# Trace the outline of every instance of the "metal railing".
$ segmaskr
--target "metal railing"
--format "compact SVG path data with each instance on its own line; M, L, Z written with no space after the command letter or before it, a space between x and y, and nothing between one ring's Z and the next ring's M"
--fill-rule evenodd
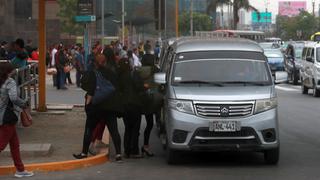
M20 97L29 101L31 108L37 109L38 107L38 84L39 80L38 71L38 63L32 62L33 63L29 63L27 66L20 68L16 69L14 73L13 73L11 77L15 80L20 91ZM10 62L11 61L5 60L0 60L0 63L6 62Z

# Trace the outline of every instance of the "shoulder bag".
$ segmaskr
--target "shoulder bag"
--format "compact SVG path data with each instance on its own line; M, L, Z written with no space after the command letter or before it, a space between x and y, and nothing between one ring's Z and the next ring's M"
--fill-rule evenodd
M92 99L92 104L95 105L100 103L106 100L115 92L115 88L110 81L109 81L102 76L101 72L95 71L96 79L96 87L94 95Z

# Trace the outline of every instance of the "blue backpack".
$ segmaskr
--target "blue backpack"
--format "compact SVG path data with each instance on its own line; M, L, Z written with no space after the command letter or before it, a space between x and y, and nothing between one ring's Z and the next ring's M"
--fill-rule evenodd
M111 82L105 79L100 72L96 71L95 70L96 80L96 87L94 95L92 99L92 104L94 104L94 105L102 103L102 102L107 100L115 91L115 87L113 86Z

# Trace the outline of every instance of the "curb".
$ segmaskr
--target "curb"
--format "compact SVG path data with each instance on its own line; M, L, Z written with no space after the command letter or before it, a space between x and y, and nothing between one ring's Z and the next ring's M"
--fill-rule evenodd
M31 171L42 172L63 171L77 169L88 167L96 165L102 164L109 161L108 155L109 154L105 153L99 155L79 160L62 161L58 162L45 163L33 164L29 164L25 165L26 170ZM10 175L15 174L16 170L14 166L0 166L0 175Z

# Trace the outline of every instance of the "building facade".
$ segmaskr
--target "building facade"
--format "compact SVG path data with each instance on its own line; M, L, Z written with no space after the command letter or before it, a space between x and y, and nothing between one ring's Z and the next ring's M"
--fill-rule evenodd
M26 40L32 40L36 45L38 41L38 33L37 29L38 19L38 0L0 0L0 24L2 28L0 30L0 40L12 41L18 38L22 38ZM58 16L57 18L57 13L59 10L59 6L55 0L46 0L46 15L47 43L59 40L60 36L60 24Z

